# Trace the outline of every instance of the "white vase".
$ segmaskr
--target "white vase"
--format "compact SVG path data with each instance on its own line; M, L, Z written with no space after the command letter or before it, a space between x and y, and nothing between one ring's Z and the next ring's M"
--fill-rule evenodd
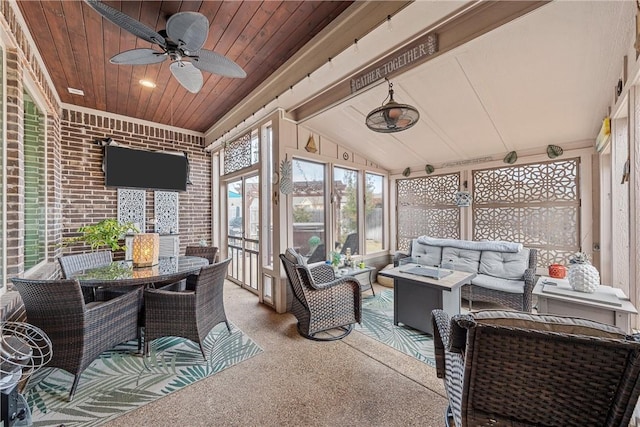
M573 290L581 292L592 293L596 291L600 283L600 275L597 269L589 263L574 263L576 264L571 264L568 273L568 281Z

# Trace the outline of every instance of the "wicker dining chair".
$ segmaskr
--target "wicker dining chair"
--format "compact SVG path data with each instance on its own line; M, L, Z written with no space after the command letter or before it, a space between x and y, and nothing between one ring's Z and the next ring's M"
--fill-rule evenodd
M110 264L113 260L111 251L97 251L95 252L59 256L58 260L62 274L62 278L67 279L73 278L75 274L86 269L105 266ZM96 298L96 294L95 290L82 288L83 294L87 303L91 302L97 299L103 300L118 295L114 295L110 293L108 295L104 293Z
M185 256L196 256L208 259L210 265L215 263L216 257L218 251L218 247L208 246L187 246L185 249Z
M112 251L97 251L93 252L69 255L64 255L58 258L62 273L63 279L70 279L78 272L86 269L108 265L112 262Z
M47 367L59 368L67 371L75 376L69 394L69 402L73 399L82 372L102 353L120 343L139 338L138 329L138 309L142 295L141 289L119 296L108 301L85 304L80 285L76 279L44 280L33 280L13 277L12 282L19 293L26 311L27 322L43 330L49 337L52 343L53 356Z
M145 315L144 352L148 356L150 343L155 339L166 336L176 336L185 338L198 343L203 356L207 360L203 342L214 326L224 321L230 334L231 329L225 313L223 297L223 288L230 258L217 263L202 267L199 273L193 290L179 291L174 291L159 289L148 289L144 290Z
M291 310L298 320L297 327L299 333L306 338L321 341L329 341L343 338L351 332L354 323L361 323L362 304L360 284L356 279L350 276L346 276L336 279L332 266L324 264L318 264L310 267L305 264L303 257L290 247L285 253L279 255L285 270L293 295ZM341 331L340 335L323 337L316 334L337 328Z
M195 256L205 258L209 261L209 264L214 264L216 260L218 249L217 247L209 246L187 246L185 250L185 256ZM194 290L197 277L198 276L192 275L183 280L176 286L169 289L171 290Z
M432 315L437 376L443 379L449 402L444 423L449 426L452 419L456 426L525 426L600 427L627 426L640 394L640 335L627 336L619 328L583 319L509 311L489 310L449 317L443 310L433 310Z

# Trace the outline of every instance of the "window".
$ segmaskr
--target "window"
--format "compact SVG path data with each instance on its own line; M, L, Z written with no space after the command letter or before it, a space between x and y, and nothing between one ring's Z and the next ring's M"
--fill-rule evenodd
M373 253L384 249L384 212L383 208L385 202L383 189L384 177L380 175L369 173L365 173L365 212L364 221L365 244L364 253L366 254Z
M250 153L251 161L251 165L258 163L259 159L259 141L258 134L257 130L254 130L251 135L251 140L250 145L251 143Z
M334 167L333 192L333 225L335 244L334 249L339 250L344 254L349 247L351 254L362 253L359 249L358 222L358 172L356 171L339 167Z
M308 262L324 261L329 250L333 250L333 245L327 249L325 221L325 166L322 164L303 160L293 159L292 164L293 185L292 200L293 232L293 245L301 254L309 257Z
M262 127L263 135L263 161L264 169L263 174L265 185L269 197L264 198L264 210L263 220L268 228L262 239L266 251L264 251L263 265L273 268L274 260L274 225L273 221L275 205L274 205L272 196L276 190L277 192L274 173L277 168L274 166L273 153L272 125ZM269 288L269 296L271 296L271 291Z
M353 255L364 255L382 251L385 247L385 226L384 222L385 214L385 176L378 174L365 172L361 170L298 159L294 159L292 163L293 177L292 206L293 226L293 247L306 257L309 263L327 260L330 253L334 251L346 255L348 248ZM331 183L325 181L332 174Z
M46 157L44 140L45 132L45 123L44 116L29 94L25 92L24 97L24 219L25 226L24 235L24 267L26 271L45 260L46 251Z

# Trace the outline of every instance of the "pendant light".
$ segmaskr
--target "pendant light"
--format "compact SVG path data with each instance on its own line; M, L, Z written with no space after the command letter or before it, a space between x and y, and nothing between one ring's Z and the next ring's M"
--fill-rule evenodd
M394 92L392 88L393 84L389 81L389 93L388 97L389 101L382 106L375 109L368 114L366 118L366 124L368 128L374 131L384 133L390 133L402 131L411 127L416 123L419 118L419 113L415 107L405 104L396 103L393 97Z

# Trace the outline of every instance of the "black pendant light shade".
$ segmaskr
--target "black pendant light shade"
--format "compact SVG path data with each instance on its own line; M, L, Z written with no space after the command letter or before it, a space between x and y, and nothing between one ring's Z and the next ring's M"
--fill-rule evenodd
M393 96L394 92L392 88L393 84L389 81L389 101L382 106L375 109L368 114L366 118L366 124L368 128L374 131L384 133L398 132L410 128L416 123L419 118L419 113L415 107L405 104L400 104L394 101Z

